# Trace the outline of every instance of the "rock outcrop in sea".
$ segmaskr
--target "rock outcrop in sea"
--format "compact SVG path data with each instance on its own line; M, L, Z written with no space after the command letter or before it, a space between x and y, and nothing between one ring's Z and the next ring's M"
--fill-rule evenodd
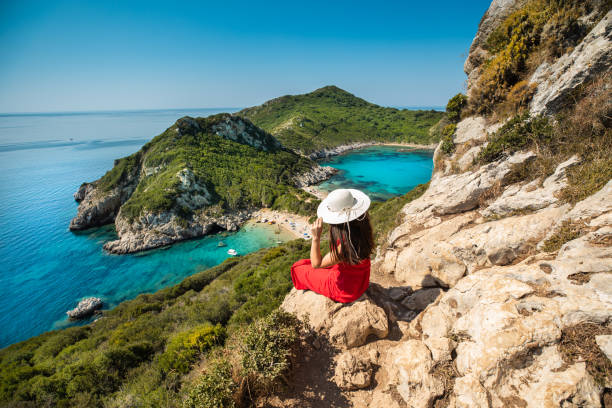
M95 313L99 309L103 307L103 303L101 299L96 297L90 297L82 300L78 303L77 307L73 309L66 312L69 318L74 320L87 318L88 317Z
M481 166L476 158L502 124L488 117L473 115L458 122L453 140L455 153L443 155L440 144L434 155L435 170L427 192L401 209L401 221L389 234L377 255L368 294L354 304L340 305L314 293L292 290L281 307L296 314L322 336L334 375L326 380L333 382L348 405L356 407L611 407L610 383L612 320L612 179L594 193L574 203L562 200L559 193L568 186L568 173L584 159L577 154L555 165L551 175L531 181L508 181L512 171L529 165L539 153L533 148L524 149ZM577 88L610 70L612 46L612 11L608 13L576 47L552 63L542 63L531 79L538 85L529 108L533 114L555 115ZM484 45L492 30L525 2L494 0L481 23L466 64L470 87L476 83L488 54ZM593 369L592 360L568 357L576 343L576 335L592 353L608 359L606 368ZM581 226L581 233L564 238L559 248L549 248L549 242L564 234L569 225ZM305 396L297 396L298 406L315 406ZM318 384L322 381L314 377L301 380Z

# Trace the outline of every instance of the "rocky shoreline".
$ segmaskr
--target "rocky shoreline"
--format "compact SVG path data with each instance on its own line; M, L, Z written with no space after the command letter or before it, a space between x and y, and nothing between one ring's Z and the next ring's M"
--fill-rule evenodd
M106 193L98 191L94 183L83 183L74 195L75 200L80 203L77 216L71 221L70 230L79 230L107 224L114 222L119 239L105 243L103 248L111 254L128 254L158 248L188 239L197 238L223 230L228 231L236 231L260 209L256 208L241 209L234 212L216 215L207 214L203 211L196 211L188 221L173 211L158 213L148 212L131 221L121 213L121 206L130 196L134 183L128 180L125 185ZM303 189L328 179L338 171L332 167L315 165L308 171L294 177L295 186ZM197 198L207 201L210 195L204 188L196 183L192 173L188 170L183 170L179 175L184 188L185 202L192 208L196 208L198 203L192 202Z
M359 142L335 147L331 148L327 148L310 153L307 157L313 160L318 160L340 155L349 151L366 147L375 146L393 146L404 147L414 149L431 150L435 150L438 144L422 145L411 143L403 143L399 142L395 143L387 142Z

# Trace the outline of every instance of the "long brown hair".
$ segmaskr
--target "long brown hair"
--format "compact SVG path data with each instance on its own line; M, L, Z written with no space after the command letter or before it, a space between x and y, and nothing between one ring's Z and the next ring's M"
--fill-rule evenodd
M330 251L335 258L340 262L353 265L360 263L364 259L369 258L373 251L374 245L373 234L368 212L363 215L347 223L337 224L330 224L329 235ZM340 244L340 251L338 251L338 244Z

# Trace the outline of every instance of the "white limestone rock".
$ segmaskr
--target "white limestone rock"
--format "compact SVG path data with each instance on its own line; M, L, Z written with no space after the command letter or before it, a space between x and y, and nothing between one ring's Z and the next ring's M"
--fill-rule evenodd
M304 291L292 289L290 293L286 296L281 306L283 310L296 315L300 320L308 322L314 330L327 336L332 344L342 349L351 349L365 344L368 336L372 335L379 339L387 337L389 330L388 319L384 310L378 306L366 295L351 303L345 304L335 302L330 299L311 291Z
M530 105L530 111L531 115L546 114L552 114L558 111L573 91L599 73L609 71L612 67L612 10L604 17L583 40L580 44L569 53L562 56L551 65L546 65L536 72L532 81L539 84Z
M568 168L580 162L578 156L574 156L566 161L558 165L553 175L546 178L540 187L540 180L535 180L529 183L522 185L516 184L507 188L502 195L481 212L483 216L501 215L505 215L520 211L533 211L541 209L557 203L558 201L557 195L567 184L567 180L566 173Z

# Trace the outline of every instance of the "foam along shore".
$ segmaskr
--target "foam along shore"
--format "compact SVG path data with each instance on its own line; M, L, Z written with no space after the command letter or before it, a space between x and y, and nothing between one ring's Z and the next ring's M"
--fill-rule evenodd
M308 221L308 217L294 214L287 212L271 210L272 209L261 209L253 213L251 219L256 222L258 221L262 223L265 222L267 223L272 222L279 227L292 234L296 238L310 238L310 224Z

